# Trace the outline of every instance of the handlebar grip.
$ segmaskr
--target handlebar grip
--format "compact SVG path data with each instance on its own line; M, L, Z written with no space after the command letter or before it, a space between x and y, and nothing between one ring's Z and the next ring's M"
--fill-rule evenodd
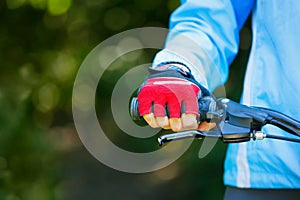
M138 100L135 96L134 98L132 98L130 105L130 115L133 120L139 121L143 119L140 115L138 109Z
M218 120L223 117L223 113L222 109L219 108L216 101L213 97L209 96L207 96L198 100L199 113L200 115L197 119L198 122L205 122L203 121L209 122L212 120ZM130 115L133 120L138 121L143 120L143 119L140 115L138 109L138 105L139 103L137 98L135 97L133 98L132 99L130 105ZM169 113L168 110L165 112Z

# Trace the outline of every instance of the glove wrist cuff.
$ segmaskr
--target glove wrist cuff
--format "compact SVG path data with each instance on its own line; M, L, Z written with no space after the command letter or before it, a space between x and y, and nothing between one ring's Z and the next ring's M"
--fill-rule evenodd
M149 78L164 77L175 77L184 79L189 81L195 84L201 89L202 95L203 96L210 96L210 92L205 88L198 82L195 79L191 72L191 71L185 64L177 62L166 62L158 65L154 68L149 68L149 71L150 75L148 76L148 80Z
M164 62L162 63L161 63L155 67L156 70L160 70L173 69L178 69L176 70L180 69L182 72L186 72L191 73L191 71L185 64L178 62Z

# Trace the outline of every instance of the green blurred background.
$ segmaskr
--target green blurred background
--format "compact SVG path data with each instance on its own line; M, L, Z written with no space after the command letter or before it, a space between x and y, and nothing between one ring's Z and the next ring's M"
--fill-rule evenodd
M130 174L117 171L107 167L92 157L86 150L79 139L72 119L71 100L73 83L78 69L83 60L94 47L110 36L132 28L151 26L160 27L168 27L168 19L170 14L179 4L179 0L156 0L150 1L129 0L0 0L0 187L0 200L40 200L131 199L222 199L224 188L222 183L223 163L227 146L218 142L214 149L203 160L197 157L202 142L195 141L190 148L178 161L163 169L155 172L143 174ZM139 143L135 141L129 142L123 136L117 137L113 136L123 135L113 122L109 105L112 89L118 78L132 66L151 62L156 50L143 51L137 59L125 60L117 63L118 67L107 73L103 80L105 84L105 93L98 94L98 98L101 103L98 109L98 113L106 113L103 125L110 128L112 136L119 145L129 146L134 145L148 149L155 145L153 141ZM245 28L241 32L240 54L231 66L229 79L225 86L228 97L238 101L241 93L243 77L251 43L251 35L248 21Z

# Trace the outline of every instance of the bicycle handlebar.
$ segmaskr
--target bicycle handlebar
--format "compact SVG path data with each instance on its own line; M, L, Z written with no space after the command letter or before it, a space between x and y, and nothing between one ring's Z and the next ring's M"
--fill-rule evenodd
M159 146L171 141L189 138L199 138L212 137L221 139L225 143L245 142L251 140L269 138L290 141L300 143L300 122L286 115L271 109L259 107L253 107L240 104L226 98L215 99L212 97L204 97L198 101L199 107L200 118L197 119L199 123L204 121L216 123L217 126L213 129L207 132L203 132L199 130L189 130L163 135L158 138ZM266 134L262 132L262 127L268 124L273 125L299 138L297 138ZM130 113L133 120L142 120L138 111L138 102L137 98L133 98L130 107Z

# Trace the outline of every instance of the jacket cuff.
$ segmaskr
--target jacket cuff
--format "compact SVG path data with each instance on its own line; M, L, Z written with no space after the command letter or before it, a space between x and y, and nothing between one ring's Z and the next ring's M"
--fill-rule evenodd
M208 89L207 78L206 80L205 72L202 65L198 66L193 65L193 64L186 59L182 57L174 52L168 49L164 49L159 52L156 55L153 61L152 67L150 68L157 68L165 64L175 64L180 65L180 64L187 67L191 70L191 74L194 76L195 80L201 84L203 86Z

